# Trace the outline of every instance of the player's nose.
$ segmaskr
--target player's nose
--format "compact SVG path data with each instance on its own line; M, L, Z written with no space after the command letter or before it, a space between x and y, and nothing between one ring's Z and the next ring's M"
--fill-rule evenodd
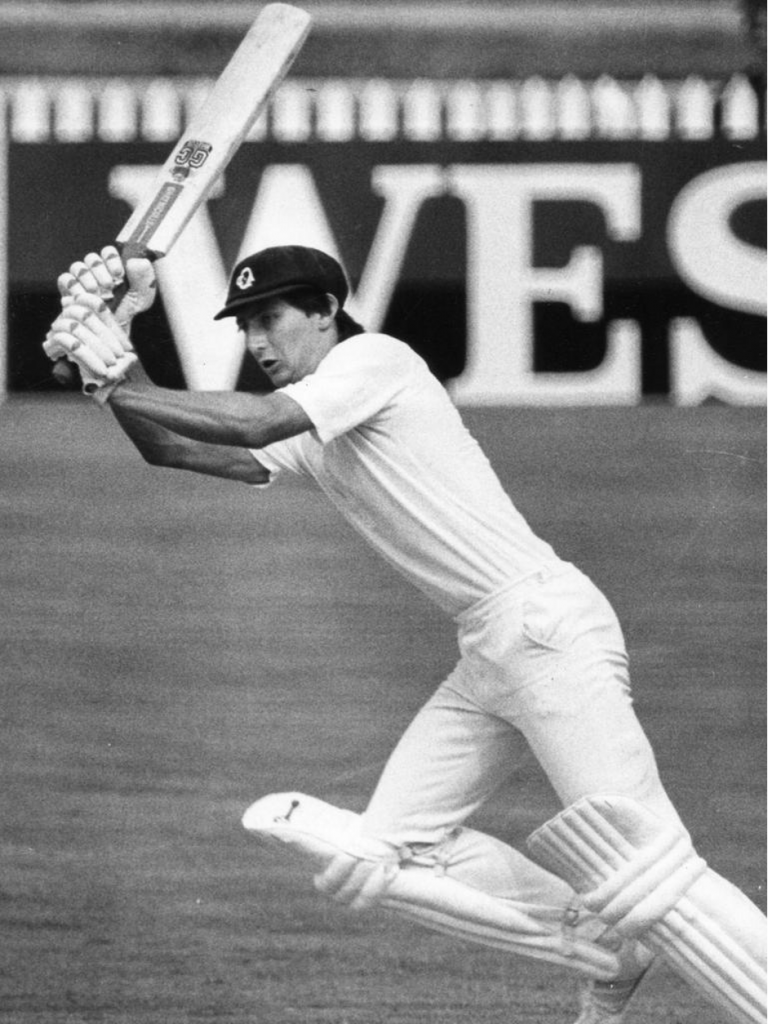
M246 347L251 354L257 357L265 351L267 343L266 333L262 330L254 326L249 325L245 333Z

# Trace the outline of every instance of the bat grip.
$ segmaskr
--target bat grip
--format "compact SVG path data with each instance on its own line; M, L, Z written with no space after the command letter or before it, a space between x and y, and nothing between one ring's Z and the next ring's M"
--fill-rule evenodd
M116 242L115 245L124 261L135 258L140 258L147 259L153 262L159 258L161 254L141 244L129 239L125 242Z
M159 258L160 254L138 243L129 240L125 242L116 242L115 244L125 264L129 259L142 258L148 259L153 262ZM69 387L73 385L77 378L76 370L66 358L62 357L54 362L51 373L56 383L63 387ZM122 281L114 290L113 294L107 305L114 311L128 290L127 278Z

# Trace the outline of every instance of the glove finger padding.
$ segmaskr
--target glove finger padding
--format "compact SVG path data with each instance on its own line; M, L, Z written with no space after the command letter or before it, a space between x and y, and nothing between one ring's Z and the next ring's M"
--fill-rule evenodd
M108 300L112 299L116 290L121 286L125 278L125 267L115 246L107 246L99 252L89 252L82 260L74 262L65 273L59 277L57 282L61 296L89 294Z
M76 287L109 301L125 286L125 290L113 311L120 323L126 324L136 315L152 306L156 295L156 276L151 260L139 257L131 257L124 261L116 246L106 246L98 253L90 253L70 268L70 277L76 281Z
M62 314L54 325L54 329L60 321L75 321L89 332L89 337L85 337L82 333L73 332L85 343L89 343L109 366L126 352L134 352L133 346L125 330L101 298L90 294L82 294L76 298L68 300L64 306Z
M57 280L57 285L62 298L69 296L74 297L79 297L86 294L100 295L101 291L98 282L88 266L82 261L78 261L70 265L69 269L59 276Z
M323 871L315 875L313 880L315 887L318 891L355 910L369 909L381 900L400 869L394 853L391 859L363 860L341 851L331 861Z
M69 304L52 326L47 343L47 351L64 350L68 358L101 382L121 380L128 368L136 358L128 336L101 299L95 296L83 294L76 301Z
M126 328L109 306L101 300L93 296L88 295L81 298L80 304L91 310L96 315L88 322L92 328L106 344L110 345L118 356L126 352L133 352L134 349Z
M89 324L83 322L76 317L72 317L65 313L54 322L51 328L51 335L62 346L67 350L67 358L72 358L78 363L75 353L84 347L91 355L97 359L104 370L116 363L118 356L122 354L122 350L117 350L111 345L100 337L100 331Z
M104 402L117 384L125 378L129 370L138 360L135 352L124 352L108 366L89 346L94 337L84 341L77 334L67 330L63 324L51 330L43 345L47 355L54 361L64 358L77 365L81 378L84 392ZM85 333L80 324L80 334ZM108 385L110 390L105 391Z
M126 267L120 254L116 247L112 245L108 245L101 249L100 256L111 279L113 289L122 284L126 276Z
M62 317L54 323L49 338L45 343L51 351L62 350L68 360L75 363L79 368L93 376L96 380L103 381L107 380L108 365L97 351L89 344L90 334L82 325L74 321ZM115 357L111 355L111 365L116 362Z
M83 262L88 269L91 277L98 287L98 294L106 300L111 299L114 295L115 291L123 283L125 276L125 268L118 252L114 247L110 246L102 249L101 253L89 253L84 257ZM92 287L86 290L93 292Z
M62 308L73 300L79 301L87 296L103 300L113 309L117 322L127 330L134 316L152 307L157 293L157 282L154 268L150 260L138 257L132 257L124 261L118 249L113 245L103 247L100 252L90 252L81 260L72 263L67 271L59 276L57 284L62 300Z
M52 362L56 362L62 358L68 358L68 353L53 337L52 331L50 329L42 346L43 350L46 355Z

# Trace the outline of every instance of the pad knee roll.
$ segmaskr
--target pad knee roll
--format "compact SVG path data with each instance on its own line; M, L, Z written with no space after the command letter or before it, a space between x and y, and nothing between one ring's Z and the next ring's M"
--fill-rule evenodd
M707 869L706 862L696 855L689 836L682 828L667 825L637 802L627 797L588 797L569 807L532 834L528 842L529 848L539 861L569 882L577 892L582 893L585 905L624 936L638 938L674 907L689 888Z
M681 827L667 824L636 801L620 796L595 796L582 799L545 824L529 838L529 848L539 862L565 879L583 897L584 905L625 938L636 939L665 956L689 982L741 1024L764 1024L766 1017L765 918L749 900L713 872L695 852L687 832Z

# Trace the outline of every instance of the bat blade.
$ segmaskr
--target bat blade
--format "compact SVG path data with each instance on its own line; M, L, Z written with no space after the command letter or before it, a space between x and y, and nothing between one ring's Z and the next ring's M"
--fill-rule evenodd
M304 10L286 3L269 3L262 9L160 171L152 187L139 203L117 237L116 242L125 259L138 256L156 260L166 254L209 193L287 73L309 33L311 18ZM61 386L67 386L75 380L75 368L65 359L60 359L53 366L52 375Z
M117 243L126 255L144 255L156 259L167 253L192 216L205 199L291 66L309 32L310 18L306 12L289 4L271 3L263 8L162 168L150 192L139 204L117 237Z

